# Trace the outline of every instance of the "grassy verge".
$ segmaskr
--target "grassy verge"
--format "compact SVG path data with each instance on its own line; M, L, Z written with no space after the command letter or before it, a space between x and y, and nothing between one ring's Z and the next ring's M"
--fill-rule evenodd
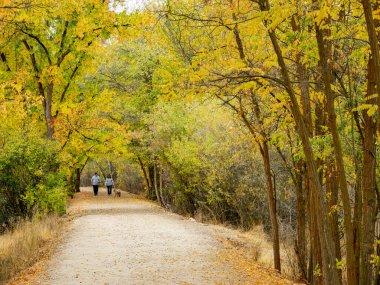
M260 271L265 272L266 276L252 283L255 284L294 284L288 280L299 278L298 277L295 270L295 257L290 245L285 242L281 243L281 256L282 276L273 268L273 246L268 236L264 231L263 226L255 226L252 230L245 232L237 229L233 229L220 225L215 225L214 237L222 243L224 249L220 251L219 256L222 261L232 264L236 271L241 273L247 274L255 280L256 276L261 275Z
M38 261L48 254L51 245L61 232L64 224L63 219L56 216L49 216L42 218L36 218L31 221L26 221L21 223L12 231L3 235L0 235L0 284L4 283L14 277L22 271L30 267Z

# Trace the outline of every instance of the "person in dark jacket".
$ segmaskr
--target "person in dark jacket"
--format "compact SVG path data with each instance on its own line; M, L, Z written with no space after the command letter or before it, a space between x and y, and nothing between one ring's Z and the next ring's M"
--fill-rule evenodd
M91 179L92 184L93 188L94 196L97 196L98 194L98 189L101 182L101 180L96 171L94 175Z

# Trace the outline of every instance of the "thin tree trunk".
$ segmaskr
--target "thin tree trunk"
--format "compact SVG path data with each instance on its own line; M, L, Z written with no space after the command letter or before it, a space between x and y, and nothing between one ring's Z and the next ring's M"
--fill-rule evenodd
M322 262L322 257L320 240L318 234L316 223L316 217L315 208L312 196L312 192L309 191L310 199L312 200L311 205L310 211L311 221L310 226L313 230L311 232L311 237L313 245L314 250L310 252L313 261L311 269L312 276L311 283L317 285L323 285L323 278L314 273L316 267L321 268ZM321 136L325 135L324 127L326 122L326 116L324 111L324 107L318 100L315 104L315 113L316 117L315 120L314 132L316 136ZM325 161L321 158L318 158L316 161L318 172L319 181L323 181ZM317 85L317 92L322 92L321 87Z
M342 259L340 243L339 227L338 218L337 208L338 204L338 189L336 181L337 181L336 173L333 161L328 162L326 174L326 194L328 198L328 218L330 225L332 233L333 242L335 246L336 257L339 261ZM339 269L339 282L337 285L342 283L342 273Z
M380 285L380 274L376 274L375 280L374 283L376 285ZM376 251L376 255L379 256L380 256L380 244L378 243L377 242ZM376 271L374 272L380 272L380 263L379 261L375 269ZM378 234L377 239L380 239L380 237Z
M275 192L275 188L272 182L272 176L270 162L270 157L267 138L267 134L263 128L263 121L260 108L259 103L257 98L251 90L251 102L253 106L253 110L259 125L260 130L260 134L262 138L263 142L257 141L259 145L261 154L263 159L265 177L266 177L267 198L269 207L270 216L272 229L273 241L274 263L274 268L281 272L280 244L279 235L279 228L278 224L276 203ZM243 115L244 121L248 124L247 118ZM240 104L240 108L242 111L242 107Z
M332 136L334 149L336 166L344 213L344 225L346 246L347 272L347 285L357 285L355 270L356 266L355 263L354 244L353 231L350 200L343 158L343 153L339 134L337 126L333 94L331 87L332 83L332 71L329 62L331 59L331 45L325 39L324 32L319 27L316 23L316 34L321 67L322 71L322 77L324 85L324 91L327 104L328 122L328 126Z
M147 189L145 190L147 191L146 195L149 196L150 189L151 187L147 172L146 171L145 167L143 163L143 162L140 157L137 157L137 158L139 162L140 167L143 173L143 174L146 184Z
M308 180L308 176L303 174L304 170L305 162L301 159L296 165L296 181L297 211L297 250L298 262L302 279L307 280L307 264L306 259L307 255L306 248L306 218L305 199L303 191L303 176ZM299 86L301 94L301 102L303 117L305 121L305 125L308 130L310 136L312 132L312 123L311 108L309 88L309 83L308 72L304 64L301 63L301 53L297 57L297 73L299 80ZM300 32L299 22L296 15L292 19L292 26L294 31Z
M307 255L306 250L306 216L305 203L305 199L303 191L303 161L299 161L296 165L295 176L296 199L297 199L296 203L297 213L297 232L296 249L298 265L302 280L307 280L307 266L306 259Z
M376 29L379 25L379 21L375 21L373 15L373 10L372 5L370 0L361 0L365 17L368 36L371 52L373 63L372 62L373 68L372 70L373 74L373 82L377 87L376 93L378 94L378 98L375 100L378 107L378 115L380 118L380 98L379 100L380 94L379 95L380 87L380 61L379 46L379 42L378 35ZM377 121L377 128L380 135L380 123ZM375 8L376 10L378 6L377 0Z
M162 200L158 189L157 172L157 163L158 162L154 161L153 167L154 175L153 173L154 179L154 187L157 200L159 202L160 206L163 206Z
M76 193L80 192L80 184L81 174L81 170L79 167L75 169L75 185L74 183L75 187L74 188Z
M274 49L280 69L281 74L288 94L290 99L290 106L297 128L297 132L301 139L303 149L305 156L310 178L312 195L315 200L315 208L317 213L320 213L320 217L317 218L317 222L318 234L320 238L322 258L322 268L326 285L337 284L338 276L335 266L335 255L334 248L330 242L331 238L331 234L327 225L326 214L326 205L323 190L319 178L313 151L310 143L309 136L303 117L301 113L296 95L292 85L286 64L283 57L281 48L278 42L275 30L268 28L268 33ZM270 6L268 0L261 0L259 3L261 11L269 11ZM268 23L264 20L264 24L267 28Z
M355 194L354 198L353 221L353 233L354 241L355 263L356 264L355 273L359 283L360 277L360 251L361 243L360 245L361 233L362 209L362 178L363 174L362 173L363 169L362 164L362 160L359 165L358 159L356 151L354 151L355 160L354 165L355 163L355 172L356 180L354 192ZM358 129L361 135L361 145L364 146L364 136L360 125L354 117L358 117L358 113L353 113L353 120L355 120Z
M50 139L52 139L54 134L54 122L52 112L52 103L53 91L54 87L52 83L49 83L47 87L47 89L44 107L45 107L44 112L45 110L45 117L47 129L47 137Z
M150 187L148 191L148 198L150 199L154 199L155 193L154 194L155 188L154 183L155 185L154 170L154 166L155 165L151 164L149 165L148 166L148 179Z
M310 255L308 275L308 281L313 285L323 285L323 277L317 273L321 273L323 261L322 260L321 245L318 230L317 220L318 218L315 205L315 199L311 190L309 196L309 223L310 245L311 249L310 250Z
M260 134L265 138L263 143L258 142L260 148L264 163L265 174L266 178L267 190L267 194L269 207L271 222L273 238L274 266L280 273L281 271L280 246L279 237L279 233L276 209L276 202L274 198L274 193L271 173L269 153L268 147L266 139L266 134L263 129ZM234 36L240 58L247 66L249 66L245 55L243 43L241 39L240 34L238 27L238 24L236 24L233 29ZM261 118L259 105L257 99L251 91L251 95L254 111L259 122L260 126L262 126L262 118ZM243 111L240 115L241 115L243 121L254 136L256 141L257 141L256 137L257 135L250 124L245 115ZM234 1L230 0L233 21L237 20L234 10ZM240 112L243 108L240 100Z
M307 167L306 170L303 175L305 194L306 212L306 216L308 224L307 231L308 229L309 234L308 253L309 253L308 258L307 275L307 279L308 283L313 284L313 258L314 254L313 247L313 243L312 241L313 237L318 236L318 232L312 232L312 215L314 214L312 210L312 200L310 188L310 181L308 176Z
M367 111L363 111L364 125L364 134L363 157L362 186L362 228L361 232L360 277L360 285L368 285L372 284L373 276L371 260L371 256L374 252L375 228L377 204L376 193L376 120L368 115ZM366 104L374 104L376 101L375 97L371 99L372 94L377 94L375 73L374 71L375 67L374 57L371 57L368 64L368 81L366 98L367 96Z
M361 181L362 177L362 173L357 173L357 177L355 193L354 215L353 227L354 241L354 246L356 265L355 273L356 273L358 279L359 281L360 275L360 255L361 247L360 242L361 236L361 232L362 210L362 195L361 191L362 183Z
M260 144L260 150L262 155L264 166L264 170L266 179L267 193L267 198L269 206L270 215L272 228L273 242L274 262L274 266L280 273L281 271L280 248L279 233L279 229L277 217L276 204L272 179L270 164L269 149L266 141Z
M262 155L264 167L264 171L266 179L267 197L269 208L272 229L273 239L274 266L280 273L281 271L280 247L279 236L279 230L277 218L276 203L274 189L272 181L269 152L267 141L260 143L257 139L256 134L250 126L248 121L244 114L241 114L243 121L251 132L255 140L259 146L261 155ZM260 112L256 101L255 108L256 116L258 116L258 121L261 122ZM265 134L262 134L263 138L266 138Z
M164 207L166 204L166 199L164 194L163 193L163 169L164 168L160 167L159 178L159 193L160 191L162 201L161 201Z

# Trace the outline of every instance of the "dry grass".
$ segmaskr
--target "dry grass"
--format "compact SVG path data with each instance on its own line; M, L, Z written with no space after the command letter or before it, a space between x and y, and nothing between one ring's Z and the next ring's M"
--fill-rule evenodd
M53 241L60 232L63 226L62 219L55 216L50 216L44 218L27 221L20 223L13 231L0 236L0 284L12 278L18 274L23 270L31 266L49 252L49 243Z
M228 264L238 275L245 276L252 282L248 283L244 283L242 284L270 285L288 285L293 284L290 278L285 275L281 275L275 270L273 270L273 257L272 246L262 227L258 226L247 232L242 232L238 230L230 229L215 225L214 230L215 237L223 244L223 247L218 254L221 264Z
M261 265L267 268L274 268L273 253L273 245L269 238L265 233L261 226L257 226L252 230L248 232L242 233L242 235L247 242L249 248L256 248L256 251L260 251L260 254L258 258L253 260L255 260ZM282 273L293 278L297 278L296 267L296 257L293 249L293 245L288 241L282 240L280 247L281 263L282 269ZM252 252L256 252L251 249L248 253L254 251ZM249 257L252 259L252 253Z
M295 278L294 269L294 257L291 249L292 247L285 243L281 243L281 252L282 270L283 276L279 276L273 268L273 249L271 241L261 226L255 226L252 230L245 232L239 230L227 228L220 226L214 226L214 233L216 238L221 241L225 250L221 253L222 259L231 261L233 263L237 264L238 271L242 271L250 273L254 277L257 272L257 270L265 272L270 276L278 281L271 281L273 283L264 283L270 281L265 278L260 281L257 281L257 284L288 284L289 280L287 280L286 276L290 279Z

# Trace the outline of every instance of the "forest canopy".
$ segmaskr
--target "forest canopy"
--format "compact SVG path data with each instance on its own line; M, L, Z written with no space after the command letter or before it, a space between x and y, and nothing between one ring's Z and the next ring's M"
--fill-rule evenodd
M1 0L0 5L0 231L11 228L17 221L37 214L64 213L68 196L80 190L94 170L113 175L118 187L135 193L139 192L176 212L191 215L202 221L224 223L247 230L258 224L263 225L273 244L273 267L279 271L284 269L281 247L287 246L291 252L293 278L312 284L379 284L380 250L380 206L378 152L380 129L380 103L379 4L368 0L355 1L201 0L152 1L136 9L124 1L76 0L59 1L43 0Z

